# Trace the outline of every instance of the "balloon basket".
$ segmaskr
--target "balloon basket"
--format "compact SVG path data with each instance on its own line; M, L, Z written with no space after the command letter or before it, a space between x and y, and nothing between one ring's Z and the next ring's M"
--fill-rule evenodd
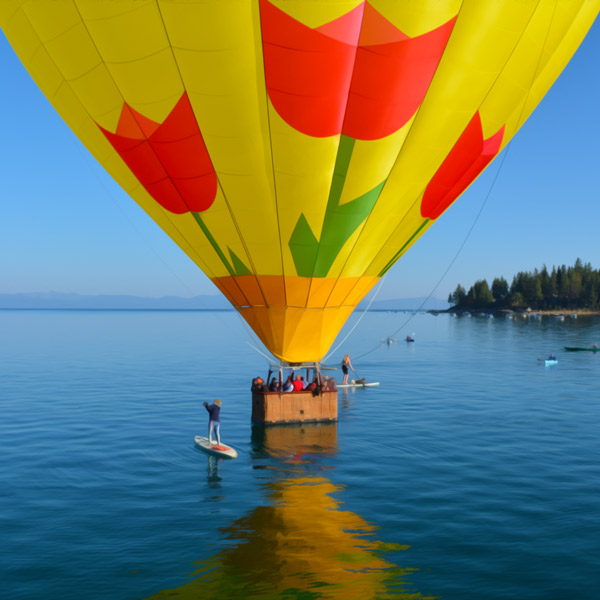
M328 390L315 396L311 391L303 391L283 393L275 392L252 392L252 422L266 425L277 424L321 422L334 422L338 420L337 398L338 390Z

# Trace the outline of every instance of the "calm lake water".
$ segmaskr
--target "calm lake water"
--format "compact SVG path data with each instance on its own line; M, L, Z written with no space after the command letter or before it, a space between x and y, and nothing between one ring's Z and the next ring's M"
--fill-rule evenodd
M234 312L72 311L0 311L1 586L3 598L76 600L258 598L314 599L395 598L594 600L600 597L600 354L563 352L563 345L586 346L600 341L599 318L530 321L370 312L331 361L338 363L345 351L357 358L399 327L399 341L353 361L359 375L381 383L380 387L340 394L338 424L260 428L250 426L250 379L266 373L266 360L250 348L248 334ZM222 437L240 451L238 460L219 462L194 448L193 437L206 431L207 417L202 401L222 398ZM546 367L536 359L557 353L559 365ZM409 345L401 339L414 331L416 342Z

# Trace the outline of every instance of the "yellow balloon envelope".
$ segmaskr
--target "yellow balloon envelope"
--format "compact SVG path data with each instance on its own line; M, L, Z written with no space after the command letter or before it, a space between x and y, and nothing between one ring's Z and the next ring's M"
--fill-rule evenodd
M538 104L576 50L600 9L600 0L419 0L202 0L3 0L0 4L0 26L30 74L65 121L110 174L206 274L237 309L273 354L289 363L320 360L358 302L499 153Z

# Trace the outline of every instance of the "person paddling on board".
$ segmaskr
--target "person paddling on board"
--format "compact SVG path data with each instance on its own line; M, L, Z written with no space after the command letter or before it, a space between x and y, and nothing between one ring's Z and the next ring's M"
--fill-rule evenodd
M348 383L348 379L349 373L348 368L350 368L354 373L354 370L352 366L349 354L346 354L343 359L341 365L343 373L343 384L347 384Z
M203 403L204 406L209 413L209 424L208 439L210 444L212 444L212 436L213 430L216 437L217 445L220 445L220 416L221 400L216 399L212 405L210 405L206 402Z

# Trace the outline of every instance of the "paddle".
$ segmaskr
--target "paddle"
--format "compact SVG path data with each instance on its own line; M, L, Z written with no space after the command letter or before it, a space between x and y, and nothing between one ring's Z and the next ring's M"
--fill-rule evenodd
M353 368L352 369L352 370L356 376L358 380L364 379L362 378L361 378L357 371Z

